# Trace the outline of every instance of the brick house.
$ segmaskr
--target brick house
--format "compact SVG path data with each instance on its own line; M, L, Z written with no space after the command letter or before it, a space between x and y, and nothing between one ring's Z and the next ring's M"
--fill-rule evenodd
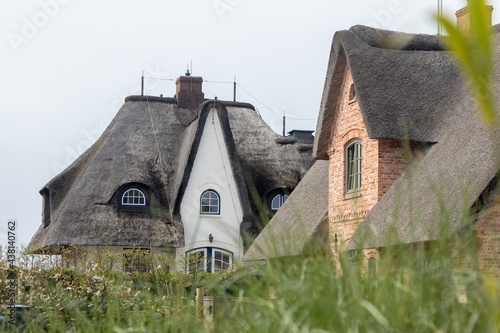
M303 255L307 244L318 244L336 254L341 250L353 254L362 249L366 259L377 258L380 249L388 245L405 244L428 244L444 237L456 239L464 228L473 227L478 246L479 262L484 271L497 270L500 253L500 200L497 196L497 174L500 169L500 129L496 126L485 126L478 114L474 100L450 53L444 50L442 37L380 30L362 26L355 26L347 31L337 31L333 40L317 127L313 155L318 160L283 207L277 213L246 254L248 260ZM302 187L315 186L321 197L308 198ZM498 55L499 26L495 26L493 35L495 50ZM448 234L442 235L443 221L450 226ZM467 8L456 12L460 23ZM319 178L327 176L327 184L317 183ZM318 212L314 215L308 216L311 205ZM465 226L464 219L470 213L474 214ZM498 79L493 88L498 91ZM497 64L495 75L499 74Z

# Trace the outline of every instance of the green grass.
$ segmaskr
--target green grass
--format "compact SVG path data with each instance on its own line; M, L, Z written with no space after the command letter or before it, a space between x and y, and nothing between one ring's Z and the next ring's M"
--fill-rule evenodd
M86 271L65 270L56 265L49 268L31 267L19 267L17 303L33 306L25 328L29 332L162 332L421 332L498 332L500 328L500 298L498 277L483 276L475 264L473 245L466 242L456 242L458 249L450 248L450 242L433 244L430 248L390 248L381 255L377 272L370 274L363 269L361 257L354 261L341 257L341 270L330 256L309 256L284 260L271 260L265 265L257 264L252 267L240 265L231 270L212 274L200 274L196 277L179 273L168 273L168 288L166 272L155 271L151 273L131 274L114 271L103 272L98 266ZM215 319L208 315L203 319L196 318L195 303L195 287L204 287L206 295L226 297L234 302L221 309L216 309ZM5 291L6 262L1 261L1 291ZM460 262L453 260L455 250L460 251ZM274 298L268 298L269 286L274 288ZM7 299L3 292L0 296L4 305Z

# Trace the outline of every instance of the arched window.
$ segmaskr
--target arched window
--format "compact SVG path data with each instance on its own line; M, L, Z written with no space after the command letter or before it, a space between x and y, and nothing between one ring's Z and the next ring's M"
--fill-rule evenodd
M227 269L232 266L233 258L233 253L229 251L220 248L210 247L205 248L199 248L191 250L186 253L186 273L190 274L194 274L199 273L204 271L209 272L215 272Z
M128 188L123 194L121 200L121 205L126 206L146 206L146 197L144 193L144 192L137 188Z
M349 100L351 101L355 99L356 99L357 95L356 97L356 90L354 84L352 84L350 88L349 95Z
M288 197L289 196L283 193L278 193L280 194L276 194L272 199L270 205L270 209L273 211L277 211L281 207Z
M353 192L357 192L361 190L361 140L355 139L349 142L346 146L345 153L346 185L346 192L349 193Z
M376 273L376 258L374 257L370 257L368 260L368 274L371 278L375 277Z
M206 190L206 191L202 193L201 198L200 210L201 214L211 214L216 215L220 214L220 197L218 193L216 191L212 190Z

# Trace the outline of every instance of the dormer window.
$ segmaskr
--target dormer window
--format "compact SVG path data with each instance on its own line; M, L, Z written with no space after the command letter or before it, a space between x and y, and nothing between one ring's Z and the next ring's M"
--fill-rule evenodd
M279 209L287 199L288 197L288 195L283 193L278 193L280 194L276 194L272 199L270 205L270 209L274 212L278 211Z
M201 214L214 215L219 215L220 213L220 197L218 193L216 191L212 190L207 190L203 192L201 196L200 211Z
M147 201L144 192L137 188L128 188L123 194L121 198L121 205L124 206L146 206Z

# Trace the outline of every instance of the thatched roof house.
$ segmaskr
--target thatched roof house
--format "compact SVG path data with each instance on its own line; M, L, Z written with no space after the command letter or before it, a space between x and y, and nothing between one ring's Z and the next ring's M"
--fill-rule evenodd
M486 125L479 116L475 100L451 53L445 50L444 37L388 31L361 26L355 26L348 30L336 32L333 40L314 144L313 156L316 160L330 160L329 194L323 197L324 202L318 205L315 196L295 205L284 205L256 240L247 253L247 259L304 254L296 251L312 240L304 238L285 251L269 249L267 238L280 239L286 237L289 228L277 228L278 224L286 224L281 217L300 216L301 207L312 205L329 206L329 232L332 250L337 243L345 250L381 248L388 245L431 241L439 238L459 236L464 227L464 217L472 210L476 215L476 223L490 208L496 197L496 176L500 168L500 131L498 124ZM363 145L360 173L374 175L361 179L361 188L353 194L347 192L345 185L347 172L345 150L354 139ZM493 92L499 91L500 28L495 25L492 36L495 54ZM396 154L387 151L389 146L404 151L405 144L413 157L402 162L395 159ZM311 228L303 233L312 236L322 220L315 216L302 224ZM359 124L351 124L343 118L343 112L359 115ZM443 215L451 227L443 235ZM317 174L317 180L303 179L313 184L324 176ZM374 142L378 145L374 156L370 150ZM382 159L388 153L393 160ZM378 191L372 195L368 186ZM498 220L495 225L492 230L498 230ZM500 110L497 98L495 107ZM369 154L375 161L366 159ZM387 179L395 179L387 185Z
M480 218L486 214L498 194L497 183L497 175L500 169L500 129L497 115L497 122L489 125L481 118L475 98L471 94L469 83L465 82L450 53L436 50L432 52L422 52L420 64L409 62L404 63L394 62L406 78L410 74L414 78L415 85L408 86L409 92L401 97L418 108L404 107L419 116L407 121L408 136L410 140L416 140L417 136L423 134L419 140L428 144L425 154L415 165L410 166L406 170L367 215L354 234L346 249L367 248L377 248L389 245L432 241L446 237L456 237L463 233L464 228L470 228L469 219L470 213L477 229ZM500 91L500 24L493 28L492 40L495 59L493 77L492 93ZM419 78L425 78L429 82L425 90L420 88ZM359 101L364 105L364 90L360 88ZM495 94L495 108L500 111L500 105L497 94ZM393 117L399 120L399 113L394 108ZM430 64L437 68L429 71ZM355 81L364 82L363 77ZM449 228L444 227L443 223L449 224ZM404 80L397 80L403 85ZM500 224L498 219L496 230Z
M240 232L243 242L249 242L259 231L260 217L258 209L270 194L284 190L292 191L312 164L312 139L287 138L286 142L265 123L252 105L246 103L204 100L199 77L183 76L177 80L177 95L173 98L146 96L130 96L100 138L71 165L48 183L40 192L44 198L42 223L29 244L46 250L57 245L183 248L193 240L185 240L187 218L197 220L205 212L199 208L200 197L187 198L186 190L194 177L206 177L201 183L216 187L222 209L231 202L241 202L239 221L233 221ZM183 203L197 203L193 209L193 217L181 214ZM209 127L217 130L216 142L206 143ZM202 163L206 171L193 176L196 163ZM197 161L203 153L202 149L211 150L204 161ZM218 156L222 156L222 161L211 161ZM222 192L229 188L227 199ZM215 218L225 219L222 212ZM217 244L220 235L214 235ZM213 163L215 172L209 171ZM133 191L124 194L129 188Z

